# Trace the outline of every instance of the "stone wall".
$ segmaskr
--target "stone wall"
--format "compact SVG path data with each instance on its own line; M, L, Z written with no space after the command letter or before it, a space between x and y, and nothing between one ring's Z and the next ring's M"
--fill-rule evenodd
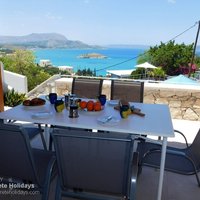
M144 103L163 104L168 104L170 108L172 118L174 119L178 119L193 120L197 121L200 120L200 86L191 86L175 85L159 83L145 83L144 90ZM54 81L55 89L54 87L56 93L57 92L59 96L60 95L67 94L65 93L71 92L72 78L61 78ZM103 85L103 89L102 93L106 94L109 100L110 98L110 91L111 81L109 80L104 80Z
M144 99L144 103L164 104L168 104L170 108L172 118L175 119L196 120L200 120L200 86L193 86L175 85L156 83L145 83Z

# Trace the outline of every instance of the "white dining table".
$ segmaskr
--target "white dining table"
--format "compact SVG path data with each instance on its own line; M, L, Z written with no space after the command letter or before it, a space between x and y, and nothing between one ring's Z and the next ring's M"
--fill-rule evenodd
M23 121L28 122L58 126L71 127L86 129L94 129L99 130L133 134L136 135L141 135L156 136L161 137L162 145L162 149L160 167L159 183L158 188L157 200L161 200L164 174L165 159L166 155L167 137L174 137L174 133L173 128L170 111L168 105L162 104L154 104L134 103L130 103L130 105L140 109L145 115L144 117L133 114L129 115L127 119L122 119L118 110L114 109L114 106L109 104L109 102L107 102L103 110L96 112L88 112L83 110L79 110L78 115L79 113L79 118L69 118L69 110L65 109L60 113L56 112L53 105L48 102L43 106L31 107L20 105L6 111L0 113L0 119ZM108 122L103 123L105 118L111 116L112 119L107 121Z

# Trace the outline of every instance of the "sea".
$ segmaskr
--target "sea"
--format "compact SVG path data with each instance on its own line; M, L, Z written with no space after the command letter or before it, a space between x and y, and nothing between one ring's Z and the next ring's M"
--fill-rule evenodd
M134 69L137 63L137 61L138 57L144 53L147 49L143 48L135 49L137 48L105 48L101 49L43 49L35 50L34 53L36 58L36 62L39 63L40 60L47 59L51 61L52 65L56 67L61 66L72 66L75 73L78 70L89 69L95 72L97 76L106 76L107 72L107 70L119 70ZM102 59L96 59L92 58L88 59L84 58L79 58L79 56L83 54L87 54L89 53L98 53L103 55L107 57L108 58Z

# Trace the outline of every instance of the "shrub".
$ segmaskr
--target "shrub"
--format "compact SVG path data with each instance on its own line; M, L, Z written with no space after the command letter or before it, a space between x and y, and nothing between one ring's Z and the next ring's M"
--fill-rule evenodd
M5 94L4 92L4 105L7 106L13 107L18 105L22 103L26 98L24 93L19 93L15 91L14 90L13 88L12 90L8 90Z

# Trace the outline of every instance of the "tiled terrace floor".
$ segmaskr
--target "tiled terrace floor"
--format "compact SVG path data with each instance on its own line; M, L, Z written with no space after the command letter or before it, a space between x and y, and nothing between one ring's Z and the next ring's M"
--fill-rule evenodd
M190 176L181 175L169 172L165 172L164 179L163 191L162 200L200 200L200 189L197 185L196 179L194 175ZM147 167L143 167L142 172L138 179L137 192L137 196L136 200L156 200L158 180L159 175L159 171L152 168ZM200 127L200 122L196 122L177 120L173 120L174 128L184 132L190 144L192 142L197 132ZM20 196L22 195L10 197L5 195L0 195L0 199L5 200L30 200L28 199L34 200L38 200L41 198L38 196ZM50 200L55 200L54 194L55 190L55 179L51 185L50 196ZM183 144L176 142L183 142L182 138L177 137L174 139L170 139L169 145L171 142L176 145L182 146ZM40 144L36 141L32 144L39 146ZM62 198L65 200L70 200L72 199L66 198ZM199 175L200 177L200 172Z

